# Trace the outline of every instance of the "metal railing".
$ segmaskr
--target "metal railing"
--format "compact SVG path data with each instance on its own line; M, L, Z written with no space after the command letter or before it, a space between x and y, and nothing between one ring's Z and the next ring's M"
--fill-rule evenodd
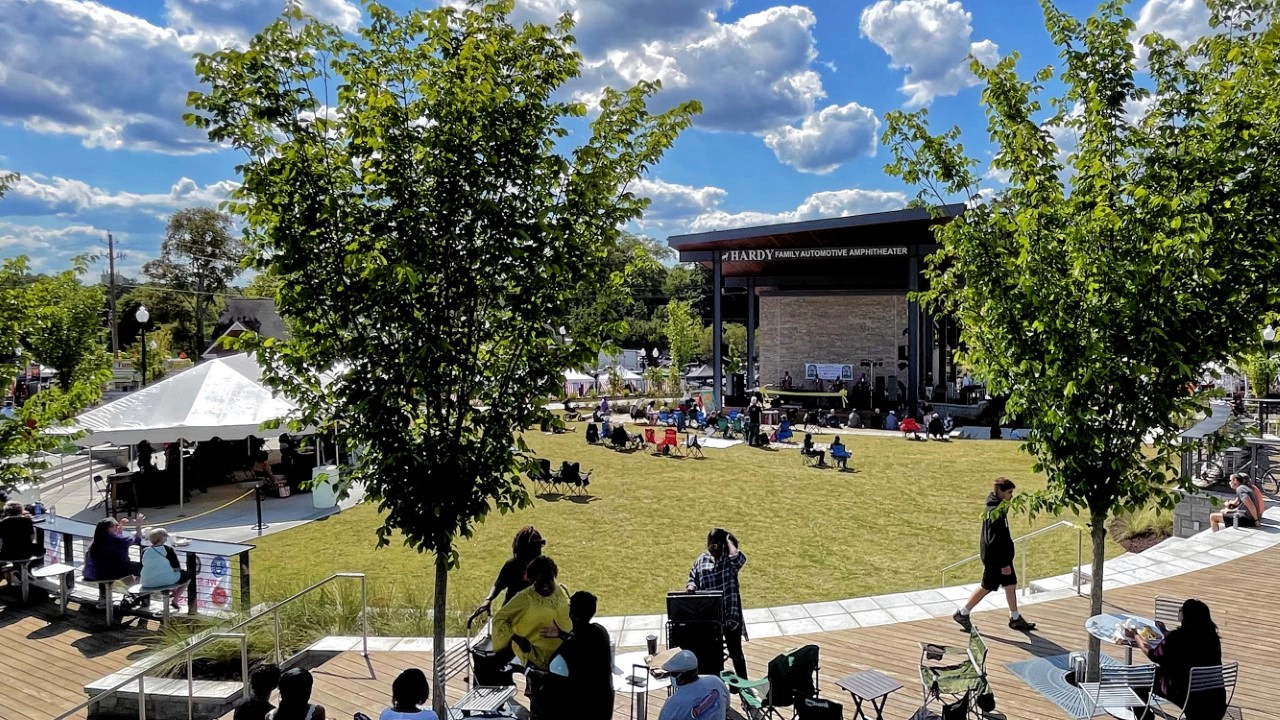
M58 716L55 720L64 720L114 694L126 686L136 682L138 687L138 720L146 720L146 705L145 684L146 674L158 667L170 663L180 655L185 655L188 692L187 698L188 720L194 720L194 689L193 666L194 651L216 640L238 639L240 646L240 651L243 694L244 698L249 698L248 671L248 648L246 633L224 632L211 632L177 650L167 654L156 661L148 664L146 668L137 671L112 687L101 692L72 709Z
M54 720L64 720L136 682L138 690L138 720L146 720L145 675L184 656L187 673L187 692L188 720L194 720L194 686L193 669L194 651L216 640L236 639L240 641L241 670L244 698L249 696L248 673L248 634L243 631L248 625L268 615L272 615L274 660L277 665L282 664L280 621L279 613L280 609L308 594L335 581L343 579L360 579L361 592L362 654L368 656L368 629L369 617L367 595L367 580L364 573L343 572L335 574L308 587L283 600L264 608L253 610L247 618L224 630L202 632L187 640L182 646L163 654L111 687L58 716Z
M1083 537L1084 527L1074 522L1063 520L1013 539L1015 546L1060 528L1069 527L1077 529L1078 534L1077 563L1073 573L1077 595L1081 595L1083 551ZM941 578L941 586L946 587L947 574L954 569L979 559L980 555L976 554L944 567L940 572ZM1026 567L1029 552L1024 551L1020 554L1024 596L1030 593L1031 585L1031 580L1027 574Z

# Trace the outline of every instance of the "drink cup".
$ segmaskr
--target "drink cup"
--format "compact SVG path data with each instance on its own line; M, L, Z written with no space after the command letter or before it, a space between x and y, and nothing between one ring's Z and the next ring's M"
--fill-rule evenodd
M647 647L647 651L650 656L657 655L657 641L658 639L656 635L648 635L646 639Z

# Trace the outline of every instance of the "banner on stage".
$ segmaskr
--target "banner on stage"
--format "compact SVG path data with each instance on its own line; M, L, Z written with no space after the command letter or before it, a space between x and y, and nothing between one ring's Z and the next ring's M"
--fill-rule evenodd
M852 365L846 364L812 363L806 364L806 379L839 380L851 381L853 376L853 370Z

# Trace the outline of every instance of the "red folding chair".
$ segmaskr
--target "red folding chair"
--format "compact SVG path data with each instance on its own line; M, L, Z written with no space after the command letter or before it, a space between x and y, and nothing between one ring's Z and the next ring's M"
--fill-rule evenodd
M683 449L680 443L677 430L674 428L667 428L664 433L662 444L671 447L671 454L683 454Z
M658 444L656 437L655 430L652 428L646 428L644 432L644 437L647 444L657 446ZM661 448L659 447L657 452L661 452Z

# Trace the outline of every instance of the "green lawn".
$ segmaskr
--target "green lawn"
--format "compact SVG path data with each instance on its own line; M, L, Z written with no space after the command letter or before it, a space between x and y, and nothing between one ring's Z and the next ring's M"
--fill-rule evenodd
M723 525L736 534L750 560L742 575L744 602L749 608L827 600L938 586L940 568L975 553L982 504L995 476L1009 476L1024 490L1044 485L1013 442L909 442L901 439L844 436L855 457L856 474L802 467L797 449L785 447L774 453L740 446L706 452L706 460L660 458L645 453L623 454L585 444L580 433L548 437L535 432L527 437L533 448L556 465L567 458L593 470L590 502L538 498L529 511L490 517L460 549L461 566L451 577L450 608L468 608L481 599L510 551L510 538L521 525L534 524L548 540L547 553L559 563L561 580L571 589L589 589L601 597L601 615L661 612L665 591L683 587L688 567L703 545L708 528ZM277 597L339 570L367 572L379 603L429 606L432 589L432 559L398 545L376 550L374 528L381 522L373 507L363 505L319 522L262 538L252 556L257 599ZM1076 532L1059 530L1029 544L1029 576L1042 577L1068 571L1076 557ZM1019 516L1012 521L1015 536L1057 520L1041 517L1034 524ZM949 577L949 583L974 582L979 570L976 564Z

